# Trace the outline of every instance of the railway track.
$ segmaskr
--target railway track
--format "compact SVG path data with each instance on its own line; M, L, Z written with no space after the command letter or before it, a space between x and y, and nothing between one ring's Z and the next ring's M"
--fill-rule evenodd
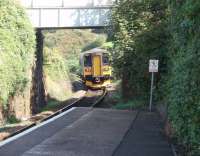
M103 90L87 90L86 94L85 95L74 102L68 105L57 111L53 114L41 120L37 121L32 124L21 129L11 134L3 139L4 140L5 140L16 135L21 133L37 125L54 117L57 116L62 113L72 108L73 107L91 107L91 108L95 107L99 107L100 103L102 102L105 97L107 93L107 90L105 89L101 89Z
M77 102L75 107L98 107L96 106L100 105L101 101L103 100L107 93L106 89L102 90L88 90L84 97L79 101Z

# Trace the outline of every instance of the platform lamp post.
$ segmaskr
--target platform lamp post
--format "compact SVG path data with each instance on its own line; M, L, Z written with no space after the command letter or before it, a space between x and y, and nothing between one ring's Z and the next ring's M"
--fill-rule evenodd
M159 62L160 61L156 60L151 59L150 61L149 59L149 71L151 74L151 83L150 94L149 109L150 113L152 111L152 107L153 95L154 79L154 73L158 72L158 66Z

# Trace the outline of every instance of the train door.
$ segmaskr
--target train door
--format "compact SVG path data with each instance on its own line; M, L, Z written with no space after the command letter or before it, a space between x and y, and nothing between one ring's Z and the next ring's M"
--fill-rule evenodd
M101 76L101 56L99 55L93 55L93 75L94 77L99 76Z
M84 58L84 67L83 72L84 70L83 75L86 76L90 75L91 77L92 74L92 56L90 55L85 55Z

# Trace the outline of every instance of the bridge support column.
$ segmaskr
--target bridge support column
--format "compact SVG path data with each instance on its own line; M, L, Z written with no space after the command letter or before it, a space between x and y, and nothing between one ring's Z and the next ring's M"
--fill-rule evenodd
M43 71L43 45L44 37L41 29L36 29L36 58L35 67L33 73L33 89L32 106L32 112L34 113L36 113L40 110L38 109L46 105L45 94L44 84Z

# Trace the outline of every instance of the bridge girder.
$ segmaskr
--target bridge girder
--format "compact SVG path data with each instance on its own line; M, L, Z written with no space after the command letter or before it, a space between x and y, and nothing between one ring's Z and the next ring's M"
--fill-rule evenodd
M31 21L31 22L35 28L80 28L93 27L91 28L109 26L110 24L111 14L111 10L113 6L114 2L114 0L21 0L22 5L26 8L27 13Z

